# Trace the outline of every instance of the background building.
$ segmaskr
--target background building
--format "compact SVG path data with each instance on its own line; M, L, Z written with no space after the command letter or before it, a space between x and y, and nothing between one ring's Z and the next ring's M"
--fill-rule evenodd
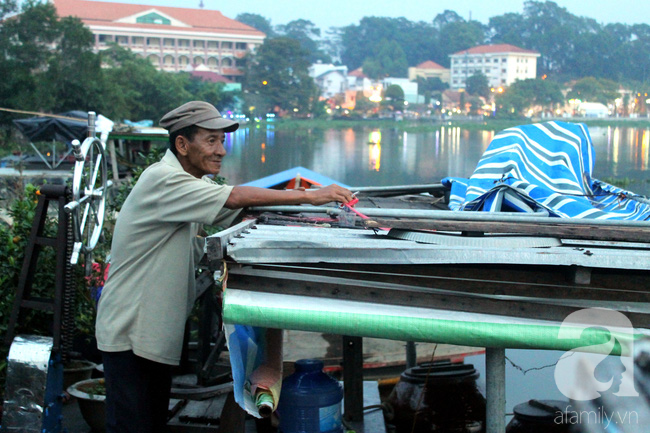
M243 73L238 63L248 50L253 51L264 42L265 34L251 27L222 15L219 11L210 10L79 0L50 0L55 6L60 17L73 16L78 18L91 30L95 37L95 50L99 51L107 48L109 43L116 43L148 59L159 69L169 71L178 71L185 70L190 66L206 65L209 70L236 81Z
M451 77L450 88L455 90L465 88L466 79L477 73L481 73L487 77L489 85L493 87L507 86L518 80L536 78L537 60L541 53L506 44L476 46L450 55L451 61Z
M418 86L417 82L410 81L408 78L403 78L387 77L382 80L383 89L385 89L392 85L396 85L401 87L404 93L404 101L410 104L423 102L423 98L418 95Z
M314 80L320 90L320 96L325 99L328 99L336 95L345 93L348 89L348 70L346 66L337 66L330 64L317 63L312 65L308 69L308 73Z
M429 60L421 63L414 67L408 67L408 80L415 81L419 77L426 78L439 78L443 82L449 84L450 80L450 69L444 67L434 62Z

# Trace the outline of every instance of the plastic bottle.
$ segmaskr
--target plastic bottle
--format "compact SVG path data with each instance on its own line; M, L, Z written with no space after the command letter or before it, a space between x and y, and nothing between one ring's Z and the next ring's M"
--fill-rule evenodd
M341 404L343 396L342 386L334 379L322 371L323 365L321 361L310 359L302 359L295 362L295 372L283 381L278 410L280 422L279 428L282 433L342 433Z

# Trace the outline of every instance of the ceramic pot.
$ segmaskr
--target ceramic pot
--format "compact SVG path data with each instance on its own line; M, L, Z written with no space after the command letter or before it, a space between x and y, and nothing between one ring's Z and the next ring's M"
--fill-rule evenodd
M91 428L94 433L103 433L105 430L106 413L105 408L105 391L103 378L91 379L81 381L74 384L67 389L68 393L77 399L80 411L85 421Z
M98 366L94 363L86 360L73 360L64 365L63 380L63 389L67 390L67 388L76 383L85 380L90 379L93 371Z

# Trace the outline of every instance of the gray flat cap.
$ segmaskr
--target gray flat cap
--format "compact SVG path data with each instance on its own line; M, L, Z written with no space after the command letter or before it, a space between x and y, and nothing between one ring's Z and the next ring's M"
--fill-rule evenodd
M171 133L183 128L194 125L207 129L222 129L226 132L232 132L238 129L239 123L222 117L218 110L212 105L206 102L200 101L192 101L182 105L166 114L161 119L159 124Z

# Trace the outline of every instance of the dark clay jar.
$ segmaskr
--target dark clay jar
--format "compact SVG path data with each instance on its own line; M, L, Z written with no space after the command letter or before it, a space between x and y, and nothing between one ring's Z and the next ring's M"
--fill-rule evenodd
M445 361L424 364L405 370L388 399L395 413L391 423L395 425L397 432L474 433L484 432L486 404L485 399L477 387L478 373L471 364L453 363Z
M506 428L506 433L568 433L573 431L566 415L571 409L570 403L558 400L530 400L527 402L519 404L514 407L514 416Z

